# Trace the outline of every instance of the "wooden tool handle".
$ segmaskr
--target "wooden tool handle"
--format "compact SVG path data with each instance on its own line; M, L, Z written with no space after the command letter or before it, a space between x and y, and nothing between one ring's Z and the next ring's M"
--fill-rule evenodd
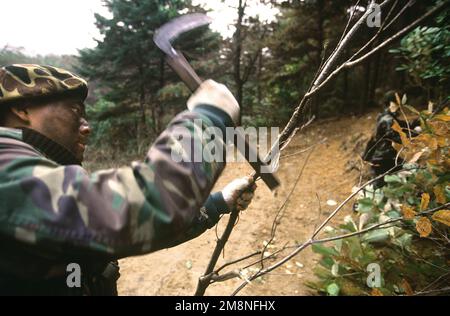
M270 189L273 190L280 185L280 183L273 173L261 172L262 167L269 169L269 165L261 159L254 147L250 145L242 132L237 128L236 133L235 144L238 149L255 171L257 176L259 176ZM172 56L167 56L166 60L172 68L180 77L187 86L193 92L201 85L202 81L185 58L181 52L177 52ZM244 147L237 145L240 143L244 143ZM257 161L252 161L254 159Z

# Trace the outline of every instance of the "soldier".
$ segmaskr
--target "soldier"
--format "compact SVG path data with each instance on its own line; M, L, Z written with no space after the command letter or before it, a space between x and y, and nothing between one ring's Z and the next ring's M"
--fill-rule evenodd
M149 150L144 162L133 162L128 166L116 169L103 170L90 174L81 166L90 129L85 117L84 103L88 90L86 81L70 72L54 67L22 64L0 68L0 292L7 294L72 295L117 295L116 283L119 273L115 260L129 256L143 254L174 246L198 236L217 223L221 215L235 208L243 211L250 203L256 186L250 177L234 180L221 192L208 196L226 163L204 159L200 162L187 162L175 163L171 157L172 148L194 155L189 146L205 143L200 132L209 127L217 127L223 130L236 124L240 109L235 99L226 87L211 80L205 82L188 101L189 111L181 112L168 126ZM77 263L82 269L81 287L68 288L66 267L70 263ZM194 127L194 120L202 120L201 129ZM184 142L178 139L181 130ZM217 138L215 142L224 142Z
M363 155L363 160L371 163L371 177L374 178L392 169L392 172L400 170L403 163L403 159L399 157L397 152L392 145L392 142L401 143L400 135L392 129L394 122L398 123L400 127L408 133L408 127L410 128L409 132L413 136L417 136L417 133L414 129L420 125L419 120L415 120L409 123L400 119L399 110L395 107L396 97L394 91L388 91L383 98L384 108L383 112L378 115L377 119L375 132L367 144L366 148ZM374 183L374 188L379 188L385 185L384 179L380 179Z

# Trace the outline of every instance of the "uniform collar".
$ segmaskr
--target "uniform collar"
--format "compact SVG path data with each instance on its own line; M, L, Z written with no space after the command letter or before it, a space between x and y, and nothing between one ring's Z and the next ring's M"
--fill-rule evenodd
M36 149L46 157L56 162L61 165L81 165L81 162L68 150L64 147L55 142L42 134L34 130L26 128L22 128L18 129L10 128L0 127L0 137L6 137L15 139L21 141L30 145Z

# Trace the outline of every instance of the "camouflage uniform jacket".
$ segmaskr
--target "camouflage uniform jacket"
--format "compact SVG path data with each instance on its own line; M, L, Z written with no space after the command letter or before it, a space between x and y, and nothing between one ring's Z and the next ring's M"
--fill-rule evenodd
M99 260L113 260L127 256L143 254L173 246L197 236L217 222L220 214L226 206L220 193L208 198L209 193L226 164L205 159L200 162L187 162L175 163L170 155L173 148L192 155L194 151L187 147L206 145L201 133L205 128L215 126L224 129L232 124L223 112L205 104L190 112L183 112L173 120L152 146L143 162L134 162L122 168L98 171L90 174L79 165L60 165L47 158L35 148L21 140L21 130L0 128L0 252L0 271L7 271L21 277L31 278L51 277L56 263L79 262L95 262ZM176 140L175 132L183 137L183 142ZM201 128L194 126L201 119ZM220 138L215 141L224 143Z

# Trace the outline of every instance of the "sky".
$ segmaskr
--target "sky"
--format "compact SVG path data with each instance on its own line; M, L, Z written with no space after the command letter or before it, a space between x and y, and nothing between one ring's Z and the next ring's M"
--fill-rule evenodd
M99 13L105 16L110 16L108 10L102 6L102 0L0 0L1 7L0 24L0 49L6 46L23 47L25 53L30 55L63 54L77 54L77 49L96 47L95 38L101 38L94 24L95 20L94 13ZM208 14L215 20L210 27L226 36L231 36L233 32L232 24L236 14L236 9L230 8L238 1L232 0L227 0L223 2L219 0L194 0L194 3L206 3L206 7L214 10ZM247 11L253 15L258 14L265 19L273 19L274 11L266 10L255 4Z
M33 55L38 54L77 54L77 48L91 47L95 47L96 43L92 38L100 36L94 24L94 12L98 12L105 15L108 11L102 6L100 0L0 0L1 5L0 30L0 49L7 45L18 47L24 47L26 53Z

